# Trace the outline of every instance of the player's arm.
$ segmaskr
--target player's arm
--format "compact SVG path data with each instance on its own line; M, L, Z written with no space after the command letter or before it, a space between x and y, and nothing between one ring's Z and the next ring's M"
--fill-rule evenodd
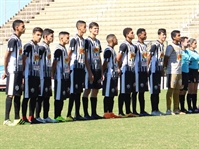
M100 54L100 60L101 72L102 80L104 80L103 69L102 61L101 56ZM102 53L102 49L100 44L100 53Z
M150 61L151 63L151 58L154 54L156 49L156 45L152 45L148 55L147 58L147 65L149 68Z
M110 61L111 55L112 54L110 50L106 50L104 54L104 58L103 67L103 74L107 68L108 62Z
M120 45L118 54L116 59L118 63L118 67L121 68L122 64L122 58L125 52L128 51L128 48L126 44L124 43Z
M26 46L25 45L22 58L23 72L25 70L26 62L27 57L29 57L29 53L31 52L32 48L32 46L30 45Z
M173 47L170 45L168 46L167 46L164 58L163 68L167 67L168 63L168 60L170 56L173 51Z
M69 60L68 66L70 67L71 58L73 50L72 52L72 50L68 50L68 53L67 51Z
M61 55L62 57L62 53L61 49L57 49L54 54L54 57L52 67L52 77L54 80L54 75L56 70L57 62L60 61Z

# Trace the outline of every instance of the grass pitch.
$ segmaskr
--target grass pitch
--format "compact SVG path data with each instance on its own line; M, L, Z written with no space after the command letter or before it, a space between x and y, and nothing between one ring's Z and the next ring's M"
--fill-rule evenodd
M5 93L1 91L0 96L0 149L21 149L25 148L42 149L103 149L113 149L111 148L120 149L124 148L139 149L145 148L148 149L190 149L199 148L199 114L185 115L150 117L127 118L119 119L107 119L88 121L79 121L66 123L52 124L43 124L8 127L2 125L4 119L5 101ZM166 102L165 97L166 91L162 91L160 101L160 110L165 113L166 107ZM98 98L98 113L103 116L103 98L100 91ZM145 93L146 111L150 113L151 107L149 93ZM65 116L67 111L68 102L66 99L62 113L62 116ZM54 117L53 97L51 100L50 117ZM117 114L117 96L115 98L114 112ZM12 109L10 118L13 120L13 109ZM137 108L139 113L139 108L138 103ZM80 113L83 115L82 108Z

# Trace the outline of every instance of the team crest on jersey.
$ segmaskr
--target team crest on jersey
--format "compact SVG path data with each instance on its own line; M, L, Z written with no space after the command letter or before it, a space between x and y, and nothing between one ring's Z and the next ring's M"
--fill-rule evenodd
M99 53L99 47L97 46L93 48L93 52L95 53Z
M180 53L178 54L177 55L177 60L179 60L180 61L182 57L182 54Z
M164 56L164 52L161 52L160 57L161 58L165 57Z
M130 56L130 60L134 59L135 58L135 54L133 53L131 53Z
M65 59L65 64L68 64L69 62L69 58L67 56Z
M19 55L22 55L22 48L20 48L19 51Z
M34 62L40 61L39 60L39 56L36 52L34 55Z
M143 52L142 55L142 56L145 60L147 57L147 52Z
M85 53L85 52L84 48L79 48L79 54L81 55Z

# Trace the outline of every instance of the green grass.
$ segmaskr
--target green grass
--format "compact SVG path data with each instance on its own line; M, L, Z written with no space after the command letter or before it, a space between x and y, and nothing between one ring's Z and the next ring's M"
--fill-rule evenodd
M186 149L199 148L199 114L194 114L192 115L161 116L159 117L143 117L133 118L101 120L88 121L53 124L45 124L8 127L0 125L0 149L11 148L18 148L16 149L25 148L50 149L71 149L69 148L76 149L89 148L96 149L110 149L115 148L119 149L124 148L135 148L142 149L140 148L155 149ZM3 124L4 116L5 94L1 91L0 96L0 124ZM162 91L161 95L160 106L161 111L165 112L166 109L165 96L166 91ZM102 115L103 113L103 99L100 91L98 103L98 113ZM151 106L150 107L149 93L145 93L146 105L146 111L150 112ZM68 101L65 102L64 108L61 115L65 116L66 114ZM51 99L50 117L53 117L53 99ZM114 110L117 114L117 98L116 96ZM11 114L11 118L13 121L13 108ZM83 115L82 109L81 112Z

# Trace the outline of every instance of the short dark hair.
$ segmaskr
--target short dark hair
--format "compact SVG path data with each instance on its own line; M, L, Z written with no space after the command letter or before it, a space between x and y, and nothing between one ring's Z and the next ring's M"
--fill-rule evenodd
M176 34L181 32L178 30L173 30L171 33L171 37L173 40L175 36L176 38Z
M113 34L109 34L110 35L107 35L106 39L108 43L108 41L109 39L115 37L115 35Z
M47 28L43 30L43 39L46 35L47 36L54 33L55 32L51 29Z
M84 24L86 24L86 22L82 20L78 20L76 23L76 28L80 27L79 26L79 25Z
M12 23L12 27L15 32L15 27L20 25L20 23L25 23L21 20L16 20Z
M94 22L91 22L89 25L89 29L95 27L93 26L99 27L98 23Z
M35 27L33 30L33 34L37 32L43 33L43 29L39 27Z
M137 35L143 32L145 32L147 31L143 28L139 28L137 31Z
M166 34L166 29L162 28L158 29L158 35L162 34L160 33Z
M62 30L59 34L59 36L64 35L69 35L69 32L63 31Z
M188 37L184 36L182 37L181 38L181 43L185 41L185 39L188 39Z
M132 28L128 27L124 29L123 32L124 37L126 38L126 35L129 34L130 31L132 31Z

